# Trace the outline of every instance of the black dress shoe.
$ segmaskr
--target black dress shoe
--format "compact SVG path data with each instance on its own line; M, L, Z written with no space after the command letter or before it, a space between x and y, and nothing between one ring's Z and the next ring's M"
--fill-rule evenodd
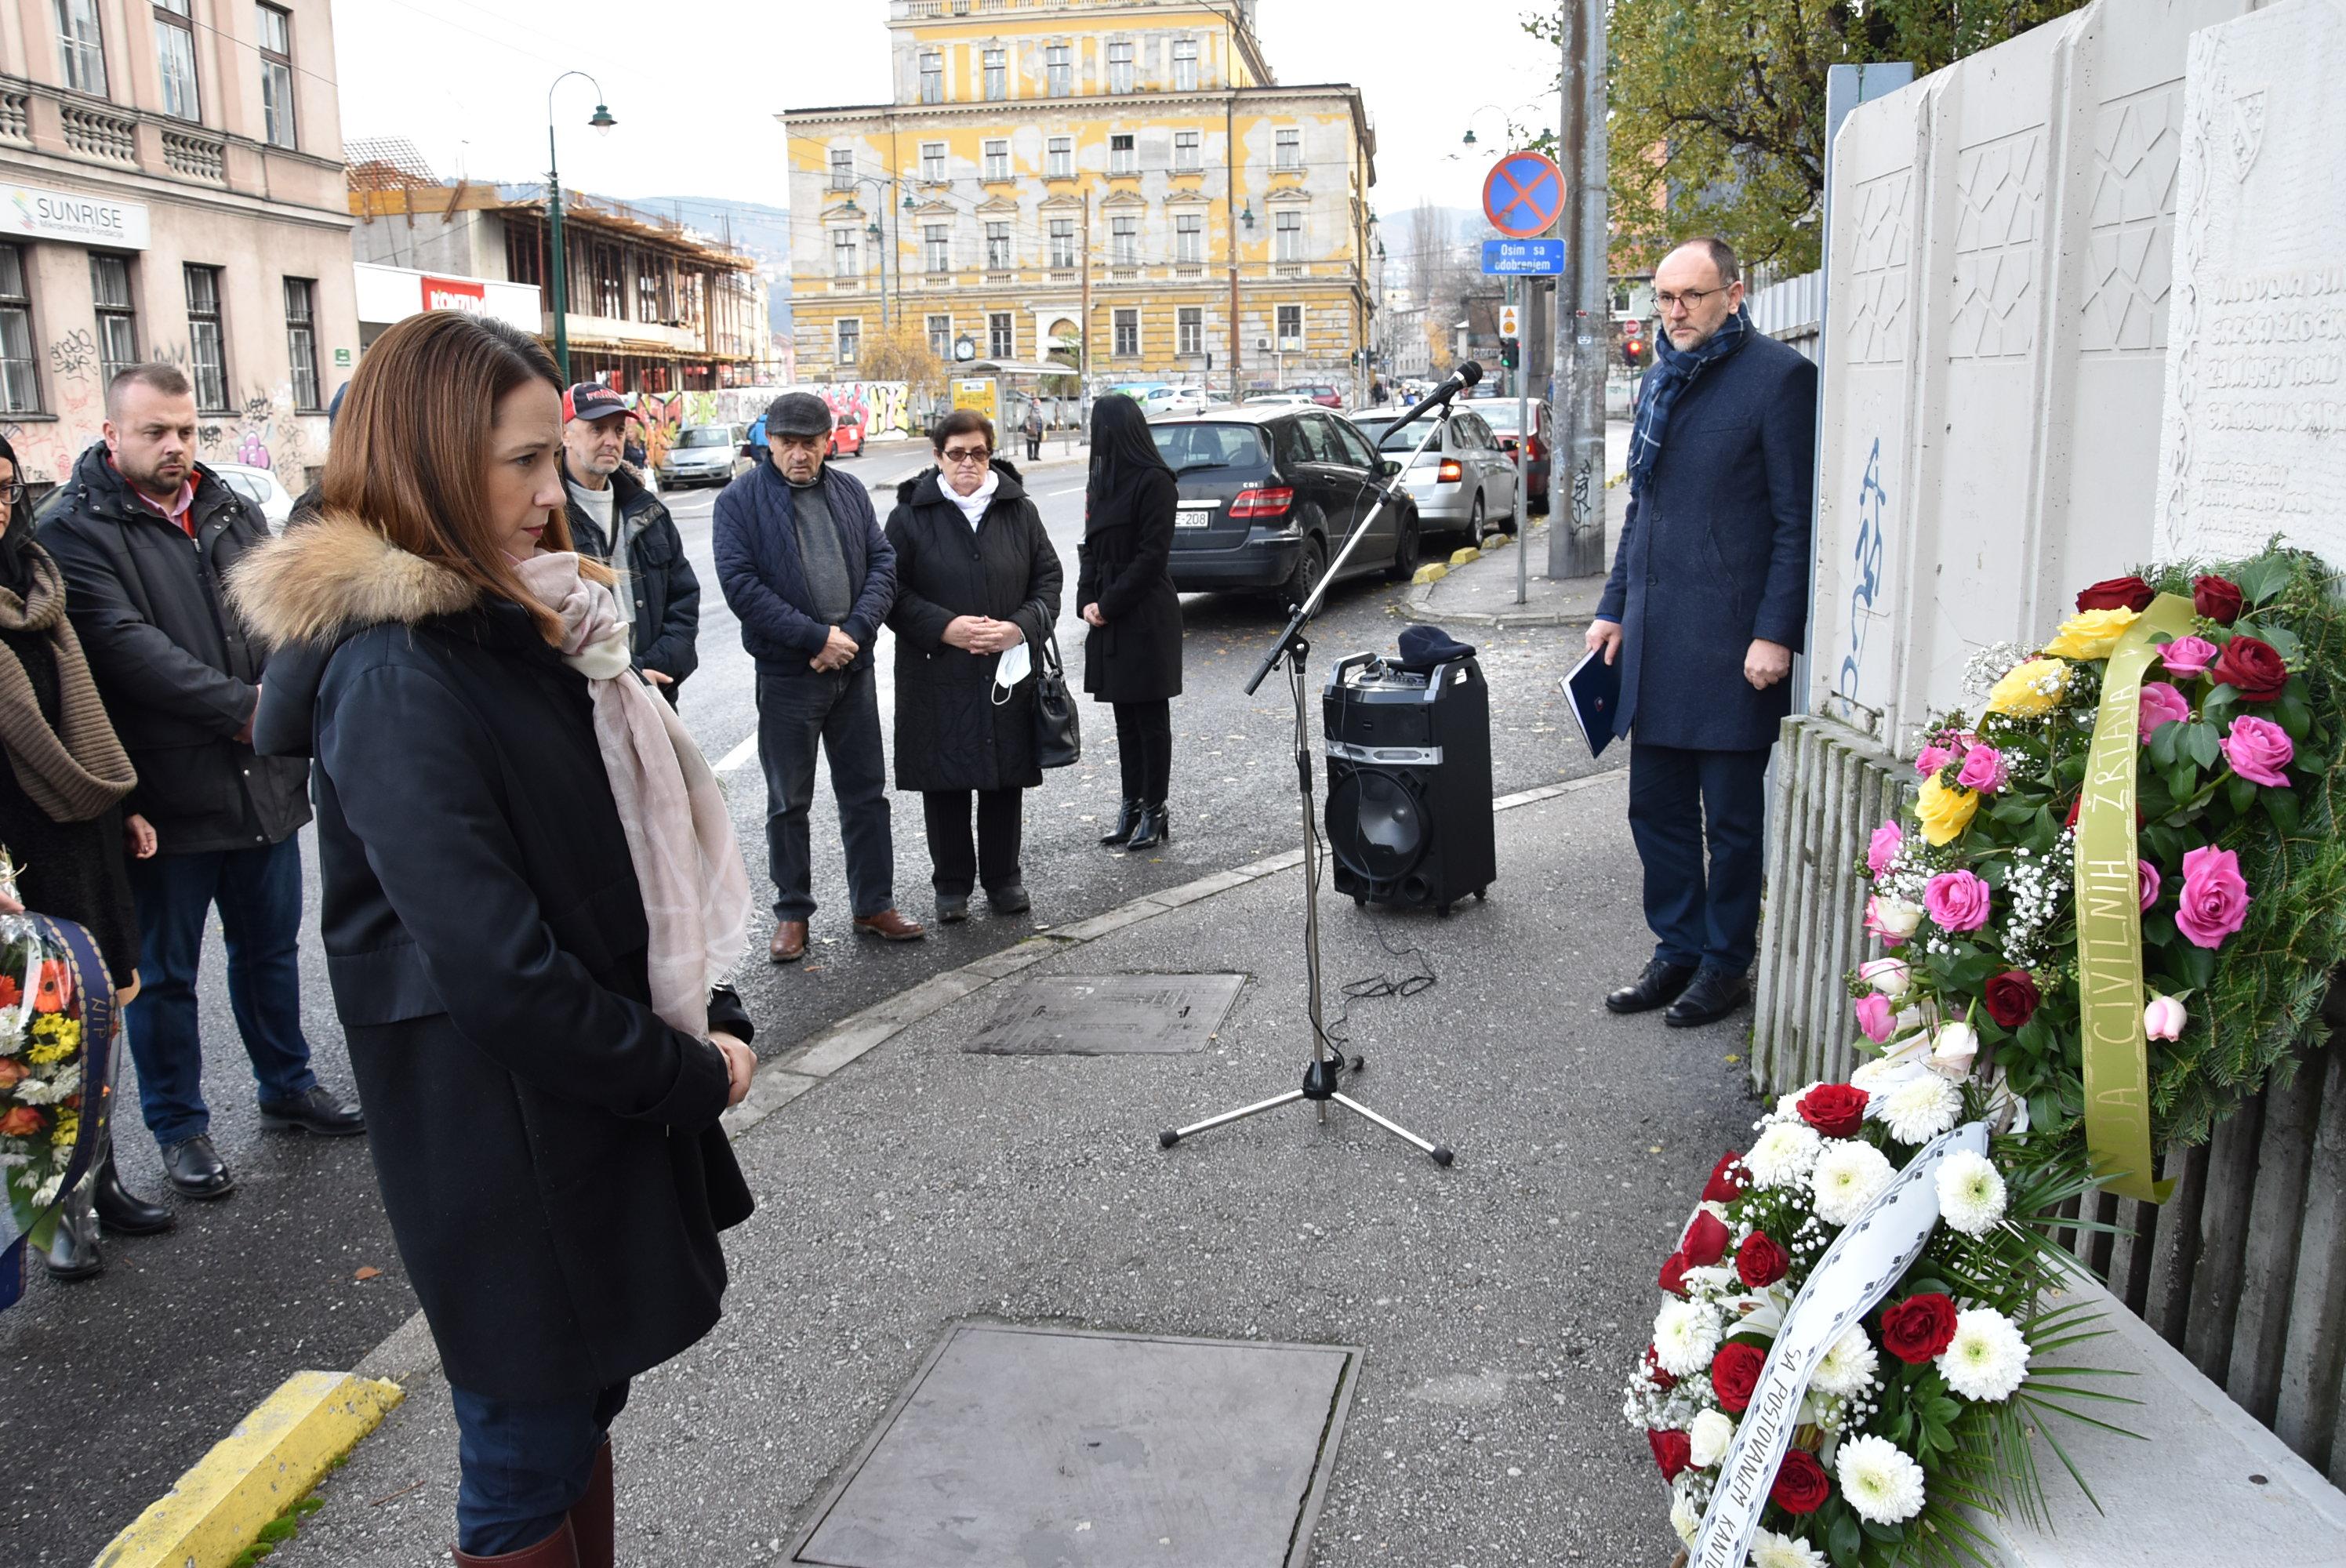
M1658 958L1650 962L1636 983L1611 992L1606 998L1606 1008L1616 1013L1625 1014L1645 1012L1664 1006L1674 1001L1696 977L1698 966L1670 963Z
M1749 997L1749 986L1744 976L1705 966L1665 1014L1665 1023L1671 1027L1690 1027L1707 1024L1722 1019L1740 1007Z
M362 1115L356 1105L345 1105L321 1085L316 1084L294 1100L261 1102L259 1106L262 1127L276 1130L297 1130L324 1136L344 1136L363 1134L365 1125Z
M174 1190L186 1196L201 1199L218 1198L231 1192L236 1183L231 1172L215 1153L208 1135L199 1135L162 1149L162 1161L166 1178Z
M1129 840L1138 823L1141 813L1142 804L1139 800L1127 799L1122 802L1120 813L1113 829L1100 838L1099 842L1102 846L1120 847Z
M994 915L1012 915L1025 912L1031 909L1031 900L1023 884L1013 882L988 892L989 906Z
M967 921L969 913L969 897L966 893L955 894L938 893L936 900L936 912L939 924L959 923Z
M101 1272L104 1266L97 1244L98 1229L87 1189L68 1196L62 1205L50 1246L40 1254L50 1277L64 1283L87 1279Z
M96 1171L92 1193L96 1216L107 1230L120 1235L150 1235L172 1229L176 1220L171 1209L136 1196L123 1185L109 1146Z

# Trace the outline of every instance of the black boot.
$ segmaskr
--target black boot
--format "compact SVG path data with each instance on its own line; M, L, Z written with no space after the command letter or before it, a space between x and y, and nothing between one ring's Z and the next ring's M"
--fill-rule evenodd
M87 1185L67 1195L61 1206L57 1224L50 1245L41 1256L51 1277L61 1281L77 1281L94 1277L104 1268L97 1244L98 1229Z
M1666 1024L1674 1027L1701 1026L1722 1019L1744 1004L1750 995L1745 976L1706 966L1664 1015Z
M1610 993L1606 999L1606 1009L1616 1013L1635 1013L1666 1006L1685 992L1697 975L1697 966L1674 964L1659 958L1651 960L1637 982Z
M1143 802L1140 808L1140 816L1125 845L1128 852L1137 853L1154 850L1171 838L1168 809L1165 802Z
M1101 845L1110 847L1125 845L1136 830L1142 812L1142 802L1134 799L1127 799L1122 802L1120 814L1114 829L1098 840Z
M122 1235L150 1235L172 1229L176 1217L169 1208L138 1196L122 1184L110 1145L102 1156L92 1180L92 1194L96 1216L107 1230Z

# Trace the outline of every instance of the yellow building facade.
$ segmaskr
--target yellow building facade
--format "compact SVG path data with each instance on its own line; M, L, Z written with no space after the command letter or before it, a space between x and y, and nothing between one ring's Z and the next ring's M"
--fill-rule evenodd
M1369 270L1374 140L1358 90L1346 85L1278 85L1253 33L1254 0L890 0L892 103L787 110L794 313L799 372L807 379L858 380L862 345L891 321L914 323L947 362L964 336L981 361L1073 363L1085 343L1094 385L1162 379L1229 390L1318 382L1350 387L1355 351L1371 343Z

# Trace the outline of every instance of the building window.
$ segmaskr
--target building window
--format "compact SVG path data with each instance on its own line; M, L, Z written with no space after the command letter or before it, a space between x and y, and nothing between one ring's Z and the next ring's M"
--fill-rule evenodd
M1053 45L1046 48L1046 90L1049 97L1070 97L1073 88L1071 46L1065 45Z
M1048 139L1046 176L1053 178L1068 178L1073 177L1073 138L1069 137L1054 137Z
M1180 307L1177 316L1177 353L1186 356L1196 356L1204 353L1202 307Z
M1139 311L1121 308L1115 311L1113 316L1113 353L1117 356L1137 356L1139 352Z
M1280 210L1276 217L1276 247L1273 259L1282 261L1296 261L1303 259L1303 215L1300 210Z
M1177 246L1176 260L1187 263L1203 260L1203 214L1191 212L1179 214L1176 218Z
M257 6L265 137L269 144L291 149L297 146L292 66L290 40L291 14L276 5L262 4Z
M991 139L984 142L984 179L990 182L1008 181L1012 177L1008 139Z
M944 275L951 271L949 227L945 225L934 224L923 227L926 269L931 275Z
M921 54L919 57L919 101L923 104L937 104L944 101L944 55L940 52L933 51Z
M672 291L667 287L668 275L664 268L647 260L637 272L638 320L648 323L666 323L673 318Z
M190 9L191 0L153 0L153 13L164 114L189 121L201 120Z
M1177 39L1172 46L1174 88L1184 91L1194 90L1198 87L1198 67L1199 47L1197 39Z
M294 404L298 412L317 412L322 409L316 348L315 307L315 282L310 280L288 277L283 280L289 355Z
M851 366L856 363L860 348L860 318L842 318L835 322L836 362L842 366Z
M1006 98L1006 49L997 47L984 49L982 59L983 66L984 96L988 100L1002 100Z
M66 85L73 90L98 97L106 97L107 86L97 0L54 0Z
M183 269L190 347L190 373L199 410L226 411L229 405L220 304L219 269L189 263Z
M926 319L927 338L931 352L943 361L951 358L952 320L950 314L931 314Z
M545 229L534 221L509 220L504 225L506 256L507 279L513 282L542 285L544 280Z
M989 355L995 361L1010 360L1015 354L1014 315L1009 312L991 312L988 318L989 343Z
M1277 307L1277 331L1279 349L1283 351L1298 351L1303 348L1302 307L1299 304L1281 304Z
M1111 259L1114 264L1121 266L1137 265L1137 217L1117 216L1111 219Z
M850 226L831 229L831 246L833 260L832 277L843 279L859 277L861 273L858 231Z
M1133 92L1135 85L1135 46L1129 42L1110 44L1107 48L1108 87L1111 93L1125 94Z
M29 295L25 275L22 247L0 244L0 411L14 413L39 412L40 399Z
M985 264L989 270L1007 270L1014 265L1011 244L1010 227L1008 221L989 221L985 227Z
M1056 269L1074 268L1076 264L1076 223L1072 219L1053 219L1049 226L1050 266Z
M139 362L136 310L131 287L129 258L117 255L96 253L91 254L92 284L103 384L109 384L115 372Z
M1195 130L1176 131L1174 168L1178 171L1196 171L1201 168L1201 133Z
M830 188L836 192L849 192L854 188L854 150L849 148L836 148L829 151Z
M924 182L944 183L946 179L946 143L940 141L921 143L921 177Z
M1281 170L1300 170L1302 167L1300 128L1285 128L1275 131L1275 168Z
M596 315L613 320L625 319L625 300L623 258L621 249L617 245L596 244L591 249L589 260L591 296L595 302Z
M1113 176L1136 174L1137 170L1137 137L1131 134L1117 134L1110 137L1109 173Z

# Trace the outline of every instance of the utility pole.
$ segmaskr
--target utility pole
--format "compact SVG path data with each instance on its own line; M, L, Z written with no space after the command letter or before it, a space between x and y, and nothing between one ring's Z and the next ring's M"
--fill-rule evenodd
M1606 125L1606 0L1563 0L1562 103L1558 152L1567 180L1566 271L1557 290L1553 356L1559 392L1560 462L1552 462L1548 567L1550 577L1586 577L1605 571L1606 383L1610 331L1609 240Z
M1090 239L1090 190L1084 191L1081 238L1081 324L1078 335L1078 410L1079 428L1088 433L1090 369L1093 331L1091 291L1092 249Z

